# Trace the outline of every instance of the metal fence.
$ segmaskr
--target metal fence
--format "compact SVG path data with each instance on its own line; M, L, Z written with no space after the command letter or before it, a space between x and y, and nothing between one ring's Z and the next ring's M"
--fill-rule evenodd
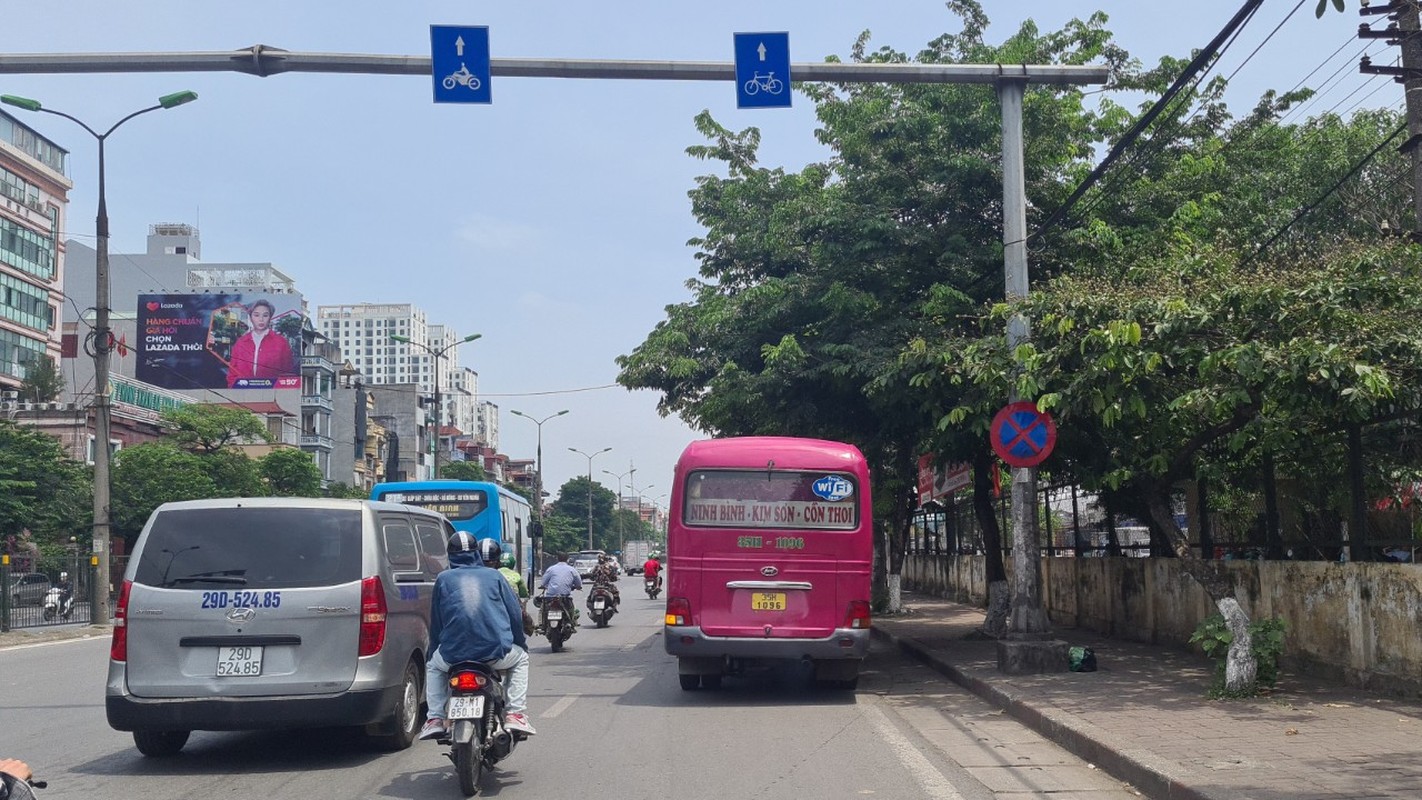
M0 584L5 590L0 596L0 631L24 628L81 624L89 624L91 620L90 601L95 570L89 566L87 554L74 552L57 557L10 556L8 565L0 564ZM67 619L56 613L46 611L45 601L50 589L55 587L66 572L74 593L74 602L71 614Z

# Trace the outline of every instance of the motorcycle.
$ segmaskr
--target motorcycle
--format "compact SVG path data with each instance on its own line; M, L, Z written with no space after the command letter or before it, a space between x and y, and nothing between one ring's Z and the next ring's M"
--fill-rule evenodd
M644 589L649 599L655 600L660 592L660 584L658 578L654 577L644 578Z
M607 626L617 610L617 602L616 597L609 585L604 583L599 583L594 586L587 599L587 603L591 618L599 629Z
M571 596L553 597L541 595L533 597L534 604L540 608L540 622L535 631L543 634L550 642L552 652L560 652L564 643L575 631L575 611Z
M450 694L445 717L450 727L437 742L451 746L448 756L454 765L461 790L466 797L477 794L482 773L510 755L518 742L528 738L523 732L507 730L505 709L507 697L500 674L485 664L477 662L459 662L449 669Z
M72 618L74 598L72 594L66 594L61 588L55 587L48 590L43 601L43 621L53 621L57 616L68 622Z

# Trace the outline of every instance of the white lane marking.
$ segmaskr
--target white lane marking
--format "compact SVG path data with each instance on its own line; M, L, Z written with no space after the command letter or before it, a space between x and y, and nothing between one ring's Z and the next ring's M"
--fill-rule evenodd
M579 696L575 694L573 695L567 695L563 697L558 701L546 712L541 716L545 718L555 718L568 708Z
M621 652L627 652L631 651L637 647L638 643L634 642L632 643L626 644L620 647Z
M28 649L69 643L102 640L106 642L111 641L111 634L95 634L83 637L59 639L41 642L23 644L0 646L0 652Z
M881 738L893 751L903 765L924 788L927 794L940 800L963 800L963 798L928 758L921 753L890 721L881 710L872 705L864 704L861 708L865 716L869 718Z

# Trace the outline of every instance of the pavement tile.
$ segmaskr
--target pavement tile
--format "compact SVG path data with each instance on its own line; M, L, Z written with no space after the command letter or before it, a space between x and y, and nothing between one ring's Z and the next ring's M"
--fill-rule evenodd
M1217 702L1206 697L1215 666L1201 655L1167 647L1107 638L1095 632L1055 628L1057 638L1093 647L1098 657L1098 672L1011 676L996 671L996 643L980 635L983 609L906 592L907 615L875 618L875 631L1050 740L1153 797L1194 800L1298 800L1302 798L1422 798L1422 702L1382 696L1286 673L1272 697ZM1002 720L982 716L956 719L945 709L946 723L922 717L936 736L978 740L978 748L953 751L986 784L1011 796L1067 796L1029 782L1052 771L1034 769L1054 763L995 767L993 743L1011 743L1017 751L1033 743Z

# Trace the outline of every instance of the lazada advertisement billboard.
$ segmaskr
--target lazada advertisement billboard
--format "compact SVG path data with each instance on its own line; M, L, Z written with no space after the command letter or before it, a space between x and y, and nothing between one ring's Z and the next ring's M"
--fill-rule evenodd
M156 294L139 295L138 304L137 360L135 378L168 389L300 389L300 341L305 322L299 294L249 293Z

